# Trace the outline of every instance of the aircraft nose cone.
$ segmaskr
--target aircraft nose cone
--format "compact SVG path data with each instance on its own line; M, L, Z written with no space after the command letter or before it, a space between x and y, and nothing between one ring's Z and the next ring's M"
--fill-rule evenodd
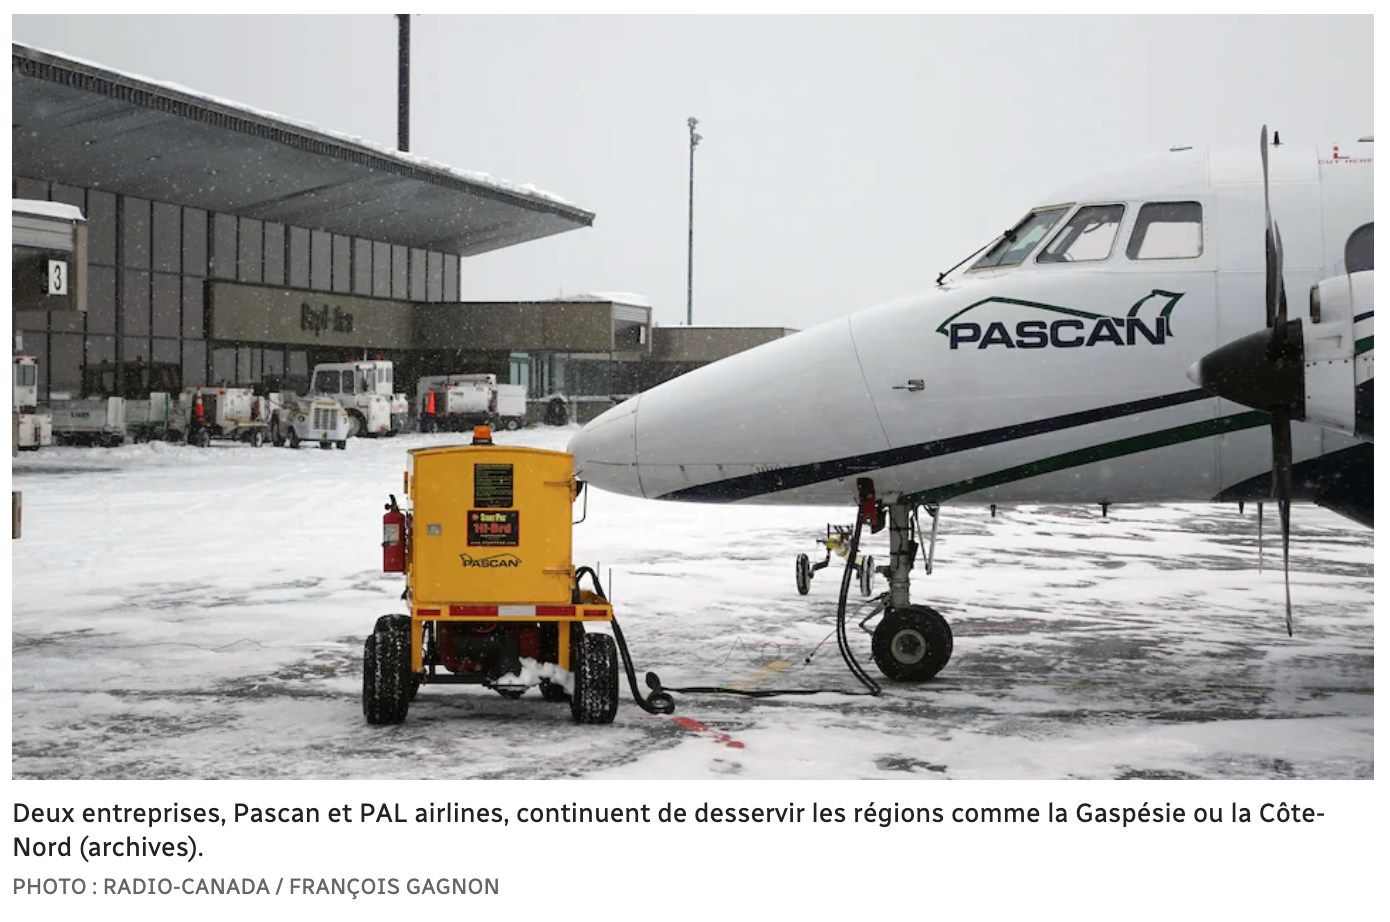
M640 395L612 408L588 423L569 443L568 450L574 457L575 474L577 478L603 490L630 496L644 496L637 465L636 426L638 406L642 399Z
M1187 378L1195 385L1199 387L1204 387L1201 369L1202 363L1202 359L1190 365L1186 373Z

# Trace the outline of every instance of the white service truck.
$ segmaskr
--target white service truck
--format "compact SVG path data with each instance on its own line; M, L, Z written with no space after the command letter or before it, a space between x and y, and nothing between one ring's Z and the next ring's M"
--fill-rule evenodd
M181 386L182 367L179 363L145 361L139 359L118 364L110 361L87 366L83 373L83 394L93 397L110 397L118 394L124 398L124 433L138 442L156 440L182 441L187 422L177 399Z
M321 450L336 446L340 450L346 450L349 433L349 415L334 397L322 395L300 396L291 392L276 392L268 395L271 440L276 447L286 446L297 449L302 442L317 442Z
M311 396L333 396L349 414L349 437L393 436L402 430L408 419L409 409L408 396L393 391L393 362L378 359L339 363L318 364L314 367L310 390Z
M525 386L520 385L498 384L494 374L458 374L423 377L417 385L417 409L421 432L458 431L480 424L511 430L524 426L527 406Z
M50 412L38 410L37 361L33 356L14 356L13 374L12 409L16 419L15 446L21 450L36 451L53 443L53 421Z
M61 444L118 446L124 443L126 433L125 402L121 397L92 397L72 399L68 393L50 393L49 403L55 440Z

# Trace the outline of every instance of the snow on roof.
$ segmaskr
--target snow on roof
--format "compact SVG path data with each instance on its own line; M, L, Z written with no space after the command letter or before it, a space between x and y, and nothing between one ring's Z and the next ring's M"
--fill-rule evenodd
M516 183L481 172L458 169L431 159L376 143L354 135L322 128L314 123L296 119L204 93L172 82L158 80L69 55L15 42L16 47L51 56L60 60L107 72L167 90L225 109L262 120L291 126L363 148L377 155L415 166L446 174L465 181L527 197L541 199L579 209L575 203L528 183Z
M24 199L12 199L12 211L21 213L74 221L86 221L80 208L64 203Z
M625 292L590 292L568 296L564 296L555 300L610 302L629 306L650 308L652 306L648 298L640 294Z

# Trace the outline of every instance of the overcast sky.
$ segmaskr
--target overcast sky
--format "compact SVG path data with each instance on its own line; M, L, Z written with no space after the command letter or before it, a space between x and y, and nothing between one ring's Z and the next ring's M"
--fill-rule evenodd
M598 214L592 227L463 261L465 299L530 299L589 291L635 291L649 297L661 325L685 322L688 118L699 117L695 212L695 323L805 327L932 284L935 275L986 242L1054 188L1094 170L1178 144L1256 144L1263 121L1291 142L1347 141L1372 132L1372 21L1370 17L1174 18L695 18L418 16L413 21L412 150L422 156L548 190ZM385 143L395 143L396 21L389 15L345 17L13 16L14 39Z

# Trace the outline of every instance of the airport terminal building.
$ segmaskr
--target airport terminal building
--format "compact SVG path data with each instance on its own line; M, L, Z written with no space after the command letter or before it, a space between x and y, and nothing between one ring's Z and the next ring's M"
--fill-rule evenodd
M262 112L13 43L13 197L75 205L87 218L86 312L29 310L16 282L15 320L26 354L38 357L40 394L84 392L84 371L98 365L142 361L178 366L182 385L279 386L304 390L313 364L369 356L392 359L404 388L425 373L488 372L527 386L532 399L558 393L592 403L583 419L623 397L710 360L710 343L754 345L789 331L751 330L704 338L704 345L661 343L645 301L623 297L508 303L468 303L466 257L592 225L595 214L551 195L376 146Z

